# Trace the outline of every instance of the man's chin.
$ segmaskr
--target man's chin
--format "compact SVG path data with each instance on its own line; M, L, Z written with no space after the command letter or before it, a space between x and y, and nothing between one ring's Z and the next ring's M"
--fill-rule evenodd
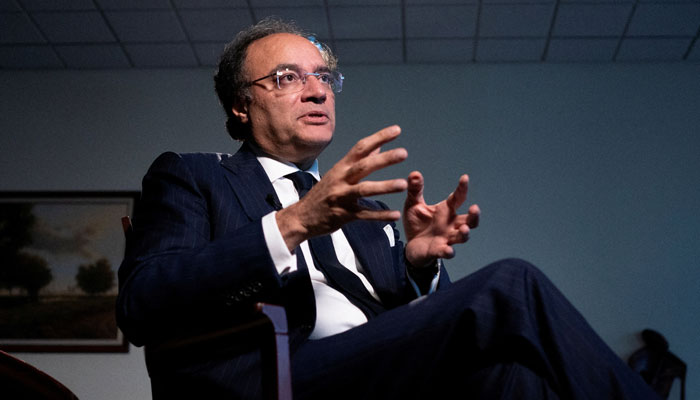
M306 129L298 138L304 145L315 148L325 149L332 140L333 136L333 131L326 126L317 126L313 127L308 127L312 129Z
M311 160L311 161L315 160L332 141L332 135L307 135L309 136L298 137L296 144L297 154L301 156L302 159L306 161Z
M316 140L304 141L302 146L305 148L304 153L313 155L314 159L318 157L323 150L331 143L332 137L325 140Z

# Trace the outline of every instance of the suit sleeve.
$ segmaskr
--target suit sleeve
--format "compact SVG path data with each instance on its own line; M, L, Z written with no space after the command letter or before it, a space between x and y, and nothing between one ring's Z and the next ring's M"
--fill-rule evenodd
M275 301L283 283L272 262L266 245L260 220L239 222L222 236L214 238L213 213L225 211L212 209L209 196L197 180L190 167L178 154L166 153L157 159L144 177L142 195L134 215L134 232L127 242L125 258L119 270L119 293L116 312L119 326L130 341L137 346L160 340L195 327L204 329L235 317L247 306L259 301Z
M400 238L400 233L395 223L390 221L389 225L393 234L393 239L388 243L390 246L393 268L392 270L395 275L394 279L388 280L397 283L394 285L389 285L389 291L378 291L383 303L390 308L404 304L423 294L433 293L431 289L436 290L445 289L451 282L443 262L438 262L438 270L431 273L409 273L409 262L406 260L404 244ZM382 202L366 199L362 199L364 206L377 209L390 209L387 205ZM378 229L385 222L377 222ZM391 234L386 231L386 235Z

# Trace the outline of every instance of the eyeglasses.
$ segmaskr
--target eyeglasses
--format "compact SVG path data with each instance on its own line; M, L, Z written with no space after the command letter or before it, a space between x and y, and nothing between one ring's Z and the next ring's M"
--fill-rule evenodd
M322 84L326 86L334 92L341 93L344 76L340 73L336 71L318 72L303 72L288 68L283 70L279 70L269 75L251 81L246 85L250 85L271 77L275 78L277 89L285 93L293 93L302 91L305 86L308 76L314 76Z

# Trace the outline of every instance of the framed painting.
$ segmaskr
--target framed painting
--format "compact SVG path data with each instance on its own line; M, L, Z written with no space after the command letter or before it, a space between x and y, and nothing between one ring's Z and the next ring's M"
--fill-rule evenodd
M0 192L0 349L21 352L128 352L128 343L117 327L114 310L117 293L117 270L125 252L125 239L120 217L131 215L139 192Z

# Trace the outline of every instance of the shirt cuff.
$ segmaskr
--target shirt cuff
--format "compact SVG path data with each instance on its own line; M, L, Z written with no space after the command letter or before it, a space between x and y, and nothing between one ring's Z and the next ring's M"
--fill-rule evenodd
M427 293L422 293L418 285L407 271L406 274L408 279L410 283L417 295L417 296L421 296L425 294L431 294L436 291L440 276L440 272L442 267L442 259L437 259L436 261L437 267L437 271L431 282Z
M276 210L262 217L262 225L264 236L268 250L275 266L279 274L289 273L297 270L297 265L296 256L289 251L277 224L276 219Z

